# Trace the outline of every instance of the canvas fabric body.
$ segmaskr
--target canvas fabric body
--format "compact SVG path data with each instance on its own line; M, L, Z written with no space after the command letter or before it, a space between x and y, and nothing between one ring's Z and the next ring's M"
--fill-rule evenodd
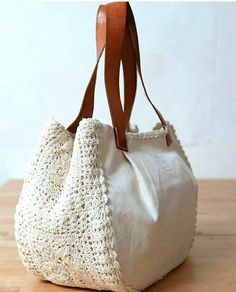
M90 118L81 120L75 136L70 133L58 122L51 120L45 127L29 167L15 215L15 235L20 255L24 264L29 270L42 279L63 285L101 290L124 291L142 290L161 278L185 259L192 244L195 229L196 215L197 185L186 157L177 139L172 126L168 127L174 142L167 148L165 137L167 129L159 129L146 133L127 133L129 153L116 149L112 127Z

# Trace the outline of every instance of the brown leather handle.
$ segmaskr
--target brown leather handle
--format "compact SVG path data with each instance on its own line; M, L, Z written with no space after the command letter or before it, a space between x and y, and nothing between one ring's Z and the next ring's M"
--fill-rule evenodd
M120 61L122 53L123 42L125 38L126 20L127 8L127 4L124 2L115 2L107 4L107 29L106 38L105 61L105 84L108 102L113 125L116 143L117 148L127 151L128 149L127 145L126 132L124 113L122 107L120 96L119 80L120 66Z
M94 69L88 85L83 98L82 105L80 111L78 115L74 121L67 129L71 132L75 132L78 126L81 119L85 117L86 118L93 116L94 104L94 96L98 64L106 44L106 5L100 5L97 12L96 25L96 34L97 56L97 62ZM126 33L122 51L122 59L124 75L124 100L125 122L126 128L128 128L131 113L136 93L137 82L136 65L135 54L132 48L132 41L129 33Z
M116 2L118 3L107 4L107 28L105 64L105 82L110 109L111 114L113 119L113 126L115 123L115 127L116 143L118 148L122 149L127 146L125 139L125 131L124 127L122 123L122 116L120 110L120 102L119 85L119 75L118 58L120 53L118 36L124 38L124 33L118 35L119 28L116 27L116 21L118 25L125 22L126 27L128 26L132 41L133 47L135 53L137 68L146 97L158 116L161 122L163 128L167 128L167 125L163 117L159 111L152 102L147 92L143 79L142 75L137 33L136 26L132 10L128 2ZM168 132L166 138L167 145L170 145L172 142L172 138ZM117 51L111 50L114 46L115 42L117 42ZM112 110L115 101L117 110ZM111 34L110 30L114 32L117 28L117 36L115 33ZM114 4L116 7L117 13L114 13ZM114 101L113 103L112 100L112 94ZM123 17L125 17L125 21L123 21Z
M137 83L136 64L135 52L132 47L132 43L131 36L127 27L125 33L125 38L123 43L122 56L123 71L124 81L124 103L125 123L127 129L128 127L132 110L136 94ZM100 53L104 48L106 44L106 5L100 5L98 11L97 15L96 30L96 39L97 53L97 57L99 57Z
M129 4L130 3L126 3L127 7L127 18L126 23L127 27L125 34L124 48L124 52L132 50L135 55L135 61L137 64L137 68L145 94L149 102L155 111L161 121L163 126L167 126L166 125L165 121L161 114L152 102L147 92L144 82L141 69L140 55L138 37L135 21L132 10ZM105 18L106 20L106 8L101 4L101 8L98 14L100 21L97 21L97 32L96 36L97 44L97 55L99 56L102 47L104 47L105 40L106 34L105 36L106 31L105 27L106 23ZM132 100L132 94L130 100L125 100L125 110L124 110L126 118L128 118L127 124L128 124L133 106L134 100L134 96ZM131 74L132 65L127 66L127 71L131 69L127 75Z
M155 106L151 100L149 96L145 85L144 82L142 74L140 56L139 46L137 30L135 21L133 13L130 5L127 1L127 21L132 41L133 45L133 50L134 48L136 58L137 68L144 91L145 95L147 99L158 116L161 122L163 128L167 127L165 120L160 112ZM171 135L167 132L166 141L168 146L172 143L172 139Z
M159 117L163 127L166 128L166 123L160 112L157 109L151 101L147 93L144 83L141 70L140 57L138 44L138 40L135 22L131 8L129 4L125 2L117 2L115 3L111 3L107 5L107 21L108 19L106 38L105 75L105 80L108 100L113 126L115 131L116 143L118 148L125 150L127 150L127 144L125 132L127 120L125 120L125 116L121 105L119 87L119 74L120 62L122 54L122 45L126 39L127 35L129 35L132 45L137 65L137 69L140 76L146 97ZM88 86L86 92L89 91L92 93L92 99L88 100L84 99L81 108L86 114L86 109L90 107L91 108L90 102L92 101L92 108L94 102L94 88L96 79L97 67L101 55L100 55L89 83L92 86ZM85 115L83 116L78 116L74 123L72 123L68 129L76 131L76 129L81 118L86 117ZM172 141L169 133L166 138L168 146ZM132 99L127 109L131 113L133 104Z

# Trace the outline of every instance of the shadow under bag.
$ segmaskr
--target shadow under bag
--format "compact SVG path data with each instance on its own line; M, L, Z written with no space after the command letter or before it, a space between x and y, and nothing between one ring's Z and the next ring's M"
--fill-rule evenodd
M97 62L86 90L79 114L75 120L67 129L57 121L51 119L44 127L27 172L15 215L15 235L20 256L27 269L40 278L61 285L113 291L140 291L151 285L185 260L192 245L196 222L197 184L186 156L176 136L174 127L165 120L149 98L142 77L137 33L131 6L126 2L115 2L99 6L97 17ZM148 101L161 121L149 132L130 131L129 122L135 98L138 73ZM98 64L103 51L105 55L105 84L112 125L107 125L93 118L94 94ZM119 85L119 70L122 62L124 73L124 107L121 103Z

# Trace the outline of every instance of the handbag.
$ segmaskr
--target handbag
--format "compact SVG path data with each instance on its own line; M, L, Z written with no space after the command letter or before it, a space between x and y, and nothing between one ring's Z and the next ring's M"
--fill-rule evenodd
M197 184L186 156L176 135L174 127L166 121L150 99L144 84L141 69L139 46L134 17L129 2L116 2L99 6L96 23L97 61L85 93L79 114L71 125L66 128L58 122L52 119L45 125L29 166L15 213L15 236L20 256L25 267L37 277L60 285L114 291L140 291L162 278L170 271L182 263L187 257L193 241L196 223ZM128 126L135 98L137 79L139 74L147 100L161 121L149 132L141 132ZM98 64L104 52L104 65L105 85L112 126L93 118L94 94ZM124 107L121 102L119 78L121 62L123 66L124 80Z

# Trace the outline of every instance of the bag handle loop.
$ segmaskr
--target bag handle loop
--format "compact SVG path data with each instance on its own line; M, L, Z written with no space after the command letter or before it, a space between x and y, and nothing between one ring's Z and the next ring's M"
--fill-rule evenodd
M111 115L113 115L113 122L115 133L117 148L121 149L125 148L126 143L126 139L125 130L122 124L121 117L120 109L119 78L119 64L118 57L119 53L114 50L114 45L116 41L117 44L117 38L115 29L117 29L116 25L119 21L123 21L123 16L125 19L125 27L128 25L132 40L136 58L137 68L144 90L146 96L149 102L158 116L164 129L168 127L163 117L159 111L152 102L147 92L142 75L140 58L137 32L134 18L129 2L115 2L107 5L107 31L105 57L105 83L110 109ZM172 143L172 139L169 131L166 136L166 141L168 146ZM117 110L111 109L116 101ZM120 9L119 13L115 13L119 11L118 10ZM116 8L114 10L115 4ZM111 71L112 65L113 69Z
M107 5L106 9L103 10L103 13L107 12L106 46L105 57L105 81L108 101L114 129L115 133L117 147L123 150L127 150L127 142L125 133L129 118L124 122L124 114L121 105L119 87L119 71L122 52L122 45L125 41L127 34L127 25L130 36L132 42L132 46L135 53L135 59L137 66L137 70L140 76L141 82L146 96L149 102L157 114L161 122L163 128L167 127L165 120L149 98L142 76L140 58L137 33L134 17L129 3L125 2L115 2ZM78 115L77 120L69 126L68 130L74 126L77 128L78 124L81 118L86 117L86 108L86 103L91 107L90 100L84 99L82 105L80 113L84 115ZM96 78L97 68L102 52L99 56L89 84L93 86L88 86L86 92L89 91L93 97ZM133 94L133 100L131 99L125 110L131 114L134 98ZM170 145L172 141L170 134L168 133L166 137L167 145ZM102 51L105 50L103 46ZM92 106L93 108L93 101Z
M94 104L94 96L96 81L98 65L103 52L105 48L106 40L106 5L100 5L97 12L96 25L96 38L97 60L96 64L85 92L79 114L73 122L67 129L69 131L75 133L78 126L82 118L88 118L93 116ZM136 92L137 83L136 64L134 52L132 48L132 42L129 34L126 33L125 41L124 41L122 53L122 59L124 75L124 99L125 122L126 128L128 128L132 107L133 107L131 103L133 103L135 98Z
M115 2L107 4L107 24L106 37L105 60L105 85L109 107L111 115L115 138L117 148L128 152L126 133L124 114L122 107L120 96L119 80L120 66L120 58L121 60L123 42L125 37L126 20L127 10L127 6L125 2Z
M125 33L125 38L123 43L122 56L123 71L124 81L124 104L125 122L126 128L128 128L131 114L136 94L137 82L136 64L135 53L132 46L132 42L130 34L126 28ZM98 11L97 15L96 30L96 37L97 57L99 56L101 51L105 48L106 44L106 25L107 27L106 20L106 5L100 5Z
M127 20L130 33L136 58L137 70L138 71L142 86L144 90L145 95L148 101L149 102L159 118L164 129L168 127L165 120L160 112L155 106L151 100L147 91L144 81L141 68L140 54L138 37L136 25L135 20L130 4L127 1ZM172 142L172 138L168 131L166 138L167 146L169 146Z

